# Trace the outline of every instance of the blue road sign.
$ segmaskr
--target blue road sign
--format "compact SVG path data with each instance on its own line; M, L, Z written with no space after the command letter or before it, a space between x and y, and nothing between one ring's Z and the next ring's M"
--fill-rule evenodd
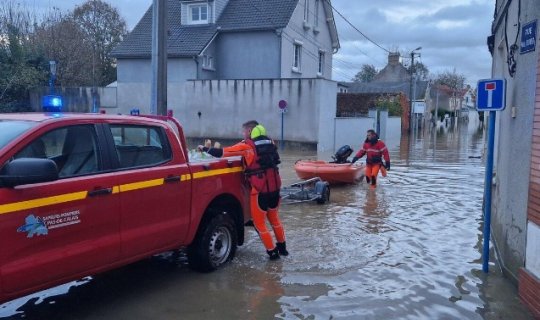
M521 31L520 54L534 51L536 46L537 23L537 20L533 20L523 26Z
M486 79L478 81L477 94L477 111L499 111L505 109L505 99L506 83L505 79Z

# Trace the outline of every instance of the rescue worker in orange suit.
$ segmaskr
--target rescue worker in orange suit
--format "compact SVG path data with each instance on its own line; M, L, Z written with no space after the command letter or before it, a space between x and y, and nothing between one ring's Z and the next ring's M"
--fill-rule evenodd
M371 129L367 131L367 136L363 146L352 159L352 163L354 163L367 154L366 161L366 166L365 173L367 184L371 183L371 188L376 188L377 177L380 169L383 165L382 158L385 161L384 166L386 170L390 170L390 159L388 150L384 142L380 140L376 132Z
M281 180L277 165L281 162L274 141L267 137L265 128L256 121L252 120L242 124L244 140L232 146L221 148L211 148L199 145L198 150L204 151L215 157L243 155L246 176L251 186L250 203L253 224L263 243L271 260L279 259L280 255L287 256L288 252L286 248L285 233L279 217L280 194ZM275 245L272 236L267 228L265 218L268 219L273 229L276 240Z

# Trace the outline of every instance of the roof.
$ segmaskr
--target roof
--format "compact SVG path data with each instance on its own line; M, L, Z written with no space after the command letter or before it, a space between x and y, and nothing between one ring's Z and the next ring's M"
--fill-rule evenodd
M168 0L167 14L169 35L168 42L168 57L191 57L201 53L218 31L225 32L231 32L255 30L273 30L286 27L298 3L298 0L230 0L216 24L194 25L181 25L181 2L177 0ZM118 58L147 58L151 56L152 34L152 5L145 14L130 34L113 50L112 55Z
M380 93L378 94L387 93L398 93L402 92L409 98L411 88L409 81L401 81L399 82L371 82L367 83L353 82L349 82L343 83L349 88L347 93ZM417 81L415 91L415 100L417 100L425 98L425 94L429 81Z
M287 26L298 3L298 0L230 0L217 23L221 28L222 31L237 31L250 30L273 29L283 28Z

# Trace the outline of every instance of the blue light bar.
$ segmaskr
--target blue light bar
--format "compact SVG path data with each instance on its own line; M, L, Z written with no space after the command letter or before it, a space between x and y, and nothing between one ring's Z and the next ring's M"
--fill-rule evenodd
M46 95L42 97L42 108L44 112L61 112L62 110L63 104L63 100L62 96L56 95Z

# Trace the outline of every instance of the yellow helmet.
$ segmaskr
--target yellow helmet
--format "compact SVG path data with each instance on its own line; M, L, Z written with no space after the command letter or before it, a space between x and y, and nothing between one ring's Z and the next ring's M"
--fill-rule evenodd
M266 130L263 126L259 124L260 125L255 126L251 131L251 139L254 139L260 136L265 136L266 134Z

